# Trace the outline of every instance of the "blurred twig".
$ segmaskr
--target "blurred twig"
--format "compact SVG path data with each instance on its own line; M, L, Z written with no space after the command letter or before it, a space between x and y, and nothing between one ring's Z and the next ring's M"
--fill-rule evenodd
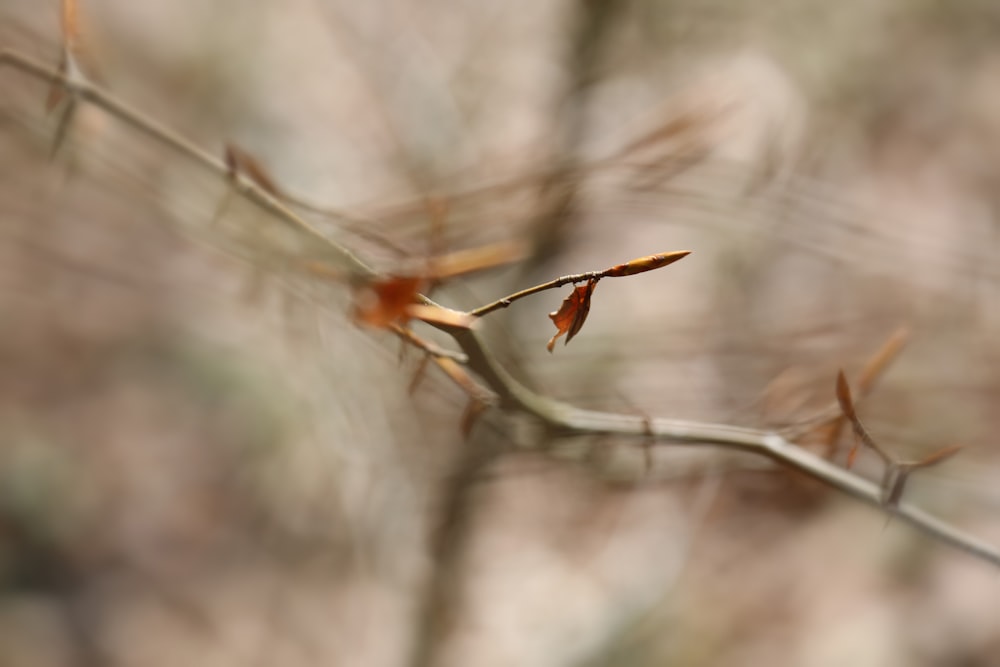
M211 154L157 122L147 115L128 106L101 88L88 82L75 80L22 54L5 49L0 51L0 66L10 66L36 78L66 89L81 100L93 104L135 129L172 148L219 175L226 176L231 172L224 160ZM324 241L333 261L353 279L373 277L374 272L345 247L330 240L317 228L296 214L272 195L257 185L236 180L233 186L243 197L314 238Z

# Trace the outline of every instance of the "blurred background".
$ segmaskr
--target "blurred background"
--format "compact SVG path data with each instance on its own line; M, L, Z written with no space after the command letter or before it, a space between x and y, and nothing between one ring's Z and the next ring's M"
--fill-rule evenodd
M57 147L60 107L46 113L47 85L6 66L0 80L0 664L33 666L282 665L831 665L1000 665L1000 580L995 569L798 475L708 447L657 447L647 462L638 442L550 436L522 416L488 411L463 438L464 393L433 367L414 384L421 355L387 333L358 327L346 285L300 269L302 258L324 258L322 245L229 193L226 179L93 106L81 104ZM911 479L905 499L1000 546L1000 462L994 434L1000 424L1000 199L1000 5L984 0L771 0L372 1L306 0L79 0L80 68L118 97L220 159L228 143L253 154L282 189L328 210L302 215L384 272L419 266L434 254L517 240L532 249L525 261L440 287L438 301L468 309L541 281L661 251L692 249L690 258L657 272L600 283L586 326L570 345L544 350L563 291L545 292L488 317L483 333L512 374L546 394L591 408L766 428L800 423L830 406L838 368L853 380L892 332L906 327L908 343L859 409L879 442L906 459L958 442L962 454ZM58 1L0 0L0 44L55 67L63 45ZM843 464L851 439L830 445L806 439L802 444ZM879 461L863 451L855 468L877 481Z

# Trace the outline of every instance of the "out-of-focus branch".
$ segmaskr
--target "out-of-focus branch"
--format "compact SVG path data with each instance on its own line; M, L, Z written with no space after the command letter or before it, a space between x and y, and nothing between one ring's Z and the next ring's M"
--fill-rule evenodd
M448 331L469 357L468 365L500 396L503 407L526 411L541 419L557 433L572 434L632 436L640 447L643 440L651 438L657 442L690 445L714 445L761 455L816 479L825 484L894 516L939 540L1000 567L1000 550L967 534L906 502L890 508L883 503L881 487L794 444L775 432L718 424L586 410L536 393L513 378L496 362L475 331L453 329Z
M500 408L528 413L543 421L556 434L616 435L635 438L636 445L641 446L650 439L660 443L700 446L707 445L727 448L756 454L798 471L907 523L938 540L1000 567L1000 550L972 536L908 503L890 506L883 503L880 486L803 449L774 432L717 424L586 410L535 392L518 381L496 360L475 329L439 323L434 325L451 336L467 357L467 366L500 398ZM210 154L146 116L119 101L103 89L88 83L73 82L58 71L40 64L20 54L5 50L0 52L0 66L10 66L30 76L65 88L68 93L96 106L153 139L167 145L223 178L228 176L229 170L223 160ZM235 190L243 197L312 238L322 240L328 248L330 260L342 269L350 280L371 280L377 273L347 248L324 234L255 184L239 181ZM435 305L429 298L419 297L424 303Z
M0 52L0 66L10 66L33 77L64 88L72 98L93 104L138 131L186 156L204 167L225 177L230 171L224 160L204 150L145 114L128 106L103 89L88 82L71 79L57 70L46 66L20 53L5 49ZM299 216L277 199L255 184L236 180L233 186L240 195L261 208L315 238L326 242L330 255L327 259L347 273L349 278L357 280L373 277L374 271L359 259L347 248L333 241L317 228Z

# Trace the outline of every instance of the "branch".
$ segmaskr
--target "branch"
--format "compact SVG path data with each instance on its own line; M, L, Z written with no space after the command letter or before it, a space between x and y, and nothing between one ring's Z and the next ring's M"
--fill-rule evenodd
M550 289L561 287L567 284L573 284L591 281L595 282L606 277L621 277L651 270L665 266L686 257L691 251L674 251L640 258L602 270L564 276L520 291L469 312L472 316L479 317L508 306L520 299Z
M496 362L474 330L446 329L469 358L468 367L475 372L500 396L502 408L522 410L536 416L558 433L573 434L631 436L640 444L645 438L664 443L691 445L712 445L761 455L804 474L914 526L932 537L992 564L1000 568L1000 550L907 503L892 507L884 504L881 487L798 446L774 432L716 424L586 410L536 393L513 378Z
M466 363L467 359L464 354L443 348L432 342L424 339L418 336L409 328L397 324L393 324L388 327L395 335L403 341L420 349L432 357L443 358L447 358L462 364Z
M470 311L468 314L479 317L509 306L515 301L540 292L561 287L567 284L574 284L600 278L601 271L593 271L565 276L522 290Z
M725 425L586 410L536 393L519 382L498 363L475 330L442 323L431 324L452 337L467 357L467 366L499 397L501 408L529 413L544 422L557 434L612 435L634 437L639 444L651 439L662 443L717 446L756 454L798 471L907 523L940 541L1000 567L1000 550L907 503L889 507L882 502L880 487L803 449L774 432ZM117 100L101 88L85 82L72 82L59 72L22 55L6 50L0 52L0 66L8 65L32 77L59 86L102 109L147 136L170 147L225 179L230 172L223 160L204 151L177 134ZM327 236L253 183L238 181L235 189L241 196L306 234L325 243L330 255L352 280L369 281L376 277L375 271L348 249ZM543 290L590 279L606 272L592 272L564 277L514 294L470 313L481 315L506 306L510 302ZM429 305L438 305L420 295L417 300Z
M0 51L0 66L10 66L35 78L63 88L72 96L100 108L141 133L171 148L226 179L231 171L224 160L206 151L139 111L123 103L101 88L85 81L73 80L57 70L46 66L22 54L6 49ZM375 272L345 247L332 240L316 227L297 215L280 201L255 184L237 180L232 185L242 197L309 235L324 242L331 254L330 258L354 280L374 277Z

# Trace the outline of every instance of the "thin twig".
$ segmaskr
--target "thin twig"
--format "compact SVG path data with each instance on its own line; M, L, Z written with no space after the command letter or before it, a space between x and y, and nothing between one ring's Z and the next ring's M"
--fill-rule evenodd
M514 302L525 297L547 290L561 287L567 284L573 284L585 282L591 280L597 280L606 275L606 271L592 271L583 273L564 276L520 291L483 306L470 311L469 314L476 317L480 317L494 311L508 307Z
M512 377L497 363L474 330L460 330L455 328L448 331L469 357L469 365L500 397L502 407L523 410L536 416L558 432L570 434L633 436L639 444L651 437L658 442L691 445L713 445L761 455L816 479L823 483L916 527L932 537L992 564L1000 568L1000 550L972 536L908 503L892 507L884 505L881 487L798 446L774 432L717 424L619 414L587 410L535 393Z
M463 364L467 363L467 356L460 352L446 349L417 335L411 329L396 324L392 324L389 329L402 340L422 350L433 357L452 359L457 362Z
M562 286L569 283L589 282L593 288L600 279L607 277L623 277L654 270L673 263L689 255L691 251L683 250L644 256L598 271L594 271L566 276L520 291L472 311L468 314L476 317L484 315L501 308L505 308L515 301L538 292ZM574 336L571 331L569 337Z

